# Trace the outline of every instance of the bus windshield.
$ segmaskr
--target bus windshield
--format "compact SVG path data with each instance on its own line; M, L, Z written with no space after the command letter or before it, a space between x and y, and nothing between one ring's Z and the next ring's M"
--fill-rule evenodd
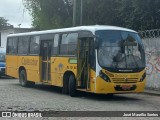
M5 53L0 53L0 62L5 62Z
M133 69L144 68L145 66L145 57L144 50L141 39L140 38L138 34L133 32L113 30L112 31L104 30L99 30L101 31L96 31L96 36L97 36L99 40L98 55L98 61L101 67L107 68L124 69Z

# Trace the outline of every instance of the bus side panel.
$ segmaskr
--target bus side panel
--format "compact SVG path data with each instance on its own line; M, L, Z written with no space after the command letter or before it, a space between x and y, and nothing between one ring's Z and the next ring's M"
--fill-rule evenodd
M96 85L95 87L96 82L95 84L96 78L96 72L94 70L90 69L90 92L95 92L96 88L95 89Z
M40 70L41 64L40 66L41 61L40 63L41 58L38 56L19 56L18 61L18 67L24 67L26 71L27 75L27 79L30 81L36 82L40 82L40 81L41 76L40 78L41 73L40 75L41 71L40 72L41 68Z
M13 77L18 78L19 77L18 73L18 69L17 65L18 61L17 62L18 58L17 56L10 55L6 55L6 74Z
M63 85L63 76L66 71L70 71L74 73L75 77L76 76L77 70L77 64L73 64L69 63L69 57L52 57L51 60L51 75L52 85L58 86L62 87Z

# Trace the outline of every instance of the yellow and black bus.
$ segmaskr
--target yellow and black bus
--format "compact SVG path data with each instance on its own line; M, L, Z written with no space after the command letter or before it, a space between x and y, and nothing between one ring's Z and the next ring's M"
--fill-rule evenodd
M69 28L51 30L31 32L27 33L13 34L9 35L7 41L6 70L6 74L13 77L18 78L21 85L25 87L34 85L35 83L39 83L61 87L63 92L64 93L68 93L72 96L75 96L77 90L100 94L130 93L143 92L145 85L146 80L145 65L145 54L144 49L141 38L139 37L138 33L132 30L124 28L111 26L102 26L97 25L93 26L84 26Z

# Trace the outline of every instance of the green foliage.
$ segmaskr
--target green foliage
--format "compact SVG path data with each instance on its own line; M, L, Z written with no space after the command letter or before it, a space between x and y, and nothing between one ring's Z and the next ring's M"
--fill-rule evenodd
M138 30L156 29L159 29L160 27L160 0L119 0L121 3L119 11L119 19L123 20L122 21L122 26L133 29Z
M83 0L83 25L96 25L94 24L111 25L125 27L130 28L136 30L155 29L160 28L160 0ZM71 0L23 0L25 6L30 12L32 16L33 20L33 26L39 30L46 29L52 29L66 27L71 27L72 25L73 6L69 1ZM76 26L80 25L80 0L77 0L77 7Z
M72 25L73 24L69 21L72 21L72 8L68 1L64 2L64 0L23 0L23 2L25 6L30 12L32 16L33 20L33 24L32 25L36 28L41 30L42 29L52 29L64 27L68 27Z
M10 25L6 22L9 20L4 19L6 18L0 17L0 30Z
M117 12L118 14L117 8L119 4L117 1L113 0L86 0L88 1L83 0L84 7L83 16L83 24L88 25L97 24L114 25L118 25L119 21L117 19Z
M133 5L135 9L134 11L134 15L136 20L137 26L135 23L134 28L137 29L143 30L148 29L159 29L160 27L160 0L134 0L134 1Z

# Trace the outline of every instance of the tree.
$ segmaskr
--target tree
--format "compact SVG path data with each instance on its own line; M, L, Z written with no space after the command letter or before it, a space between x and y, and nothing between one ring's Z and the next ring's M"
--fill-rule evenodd
M160 1L158 0L119 0L119 2L118 19L121 20L121 25L118 26L121 26L129 28L136 30L140 30L155 29L159 29L160 27L160 20L159 22L160 16Z
M73 24L69 21L72 21L72 6L68 0L35 0L23 0L23 2L25 6L30 12L32 16L33 20L33 24L32 24L35 28L40 29L51 29L55 28L68 27L72 25Z
M83 0L83 7L84 5L83 12L83 24L86 25L100 24L101 26L101 24L105 25L103 24L109 25L113 24L116 25L118 21L116 20L117 16L117 9L116 9L118 4L117 3L115 0L87 0Z
M102 25L111 25L125 27L137 30L153 29L160 28L160 0L83 0L83 25L93 25L97 24ZM70 1L72 0L23 0L26 7L30 12L32 16L33 20L33 26L38 29L40 30L45 29L52 29L66 27L71 27L72 25L73 6L71 2ZM80 25L80 0L77 0L77 7L76 26Z
M136 29L140 30L153 29L159 29L160 27L160 1L158 0L134 0L134 1L133 5L135 9L134 12L136 19L137 26L136 24L134 25Z
M10 25L11 24L6 23L9 21L5 19L6 18L0 17L0 30Z

